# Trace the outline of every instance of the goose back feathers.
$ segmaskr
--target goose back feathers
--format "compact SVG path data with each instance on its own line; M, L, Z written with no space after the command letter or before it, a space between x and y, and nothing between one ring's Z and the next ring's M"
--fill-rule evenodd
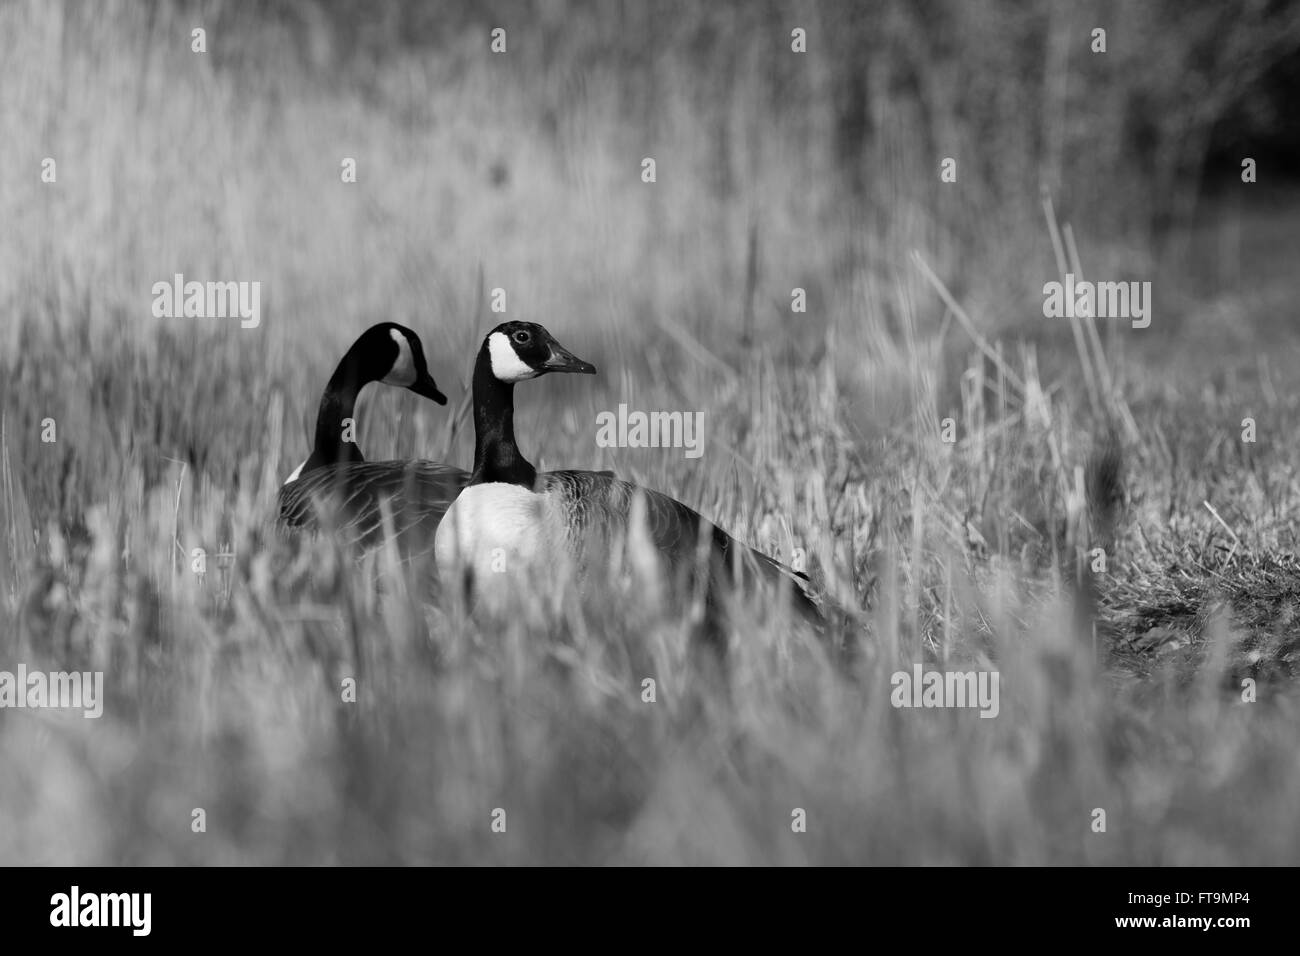
M421 460L375 462L350 462L306 472L280 490L280 521L288 528L322 530L364 550L378 546L390 530L402 556L410 558L432 550L437 525L468 480L468 473L453 466Z
M774 559L743 544L691 508L673 498L606 474L584 471L557 471L540 474L534 488L538 493L558 505L566 520L563 525L567 546L582 567L600 559L629 536L644 534L658 555L666 581L700 588L710 611L714 611L723 592L742 588L747 582L760 581L788 589L796 610L810 620L818 620L821 615L806 589L810 583L806 575L790 569Z

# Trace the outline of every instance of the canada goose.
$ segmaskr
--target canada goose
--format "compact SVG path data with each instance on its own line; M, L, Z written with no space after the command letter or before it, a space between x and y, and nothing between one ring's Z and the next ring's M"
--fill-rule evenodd
M345 422L353 418L357 398L367 383L376 382L407 389L443 405L447 400L429 373L420 338L411 329L387 321L368 328L349 348L325 387L319 406L313 449L307 459L289 475L278 495L280 525L292 529L327 529L345 541L368 547L383 537L385 510L391 517L401 545L424 536L431 542L435 525L469 476L461 468L425 461L366 461L356 443L345 436Z
M569 353L542 325L509 321L487 335L477 357L473 375L475 458L469 482L447 512L436 533L435 559L446 584L466 584L481 598L484 591L509 589L508 578L495 573L505 568L546 566L566 553L577 561L580 571L593 546L628 539L634 512L644 513L644 528L672 581L703 571L707 611L718 611L719 586L735 582L737 572L747 565L771 580L791 581L796 608L813 621L821 617L802 585L808 578L741 544L681 502L601 472L566 470L538 474L517 447L513 426L513 390L515 383L553 372L595 374L595 367Z

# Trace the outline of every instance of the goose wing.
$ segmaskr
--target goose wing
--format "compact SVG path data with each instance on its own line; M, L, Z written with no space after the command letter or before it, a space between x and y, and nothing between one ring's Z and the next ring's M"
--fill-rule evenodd
M430 549L438 522L469 479L468 473L453 466L423 460L346 463L314 469L282 487L279 494L279 521L282 528L326 532L336 535L340 541L365 549L380 544L385 533L384 515L387 510L400 549L407 554Z
M739 542L697 512L675 499L617 478L608 472L556 471L539 474L536 490L560 498L568 523L567 531L580 547L593 536L620 532L627 528L635 498L640 496L644 502L645 526L651 538L666 560L670 571L674 572L697 561L703 534L709 537L710 574L715 584L720 576L733 583L740 566L755 570L769 581L793 584L796 601L802 610L818 614L807 592L809 580L806 576Z

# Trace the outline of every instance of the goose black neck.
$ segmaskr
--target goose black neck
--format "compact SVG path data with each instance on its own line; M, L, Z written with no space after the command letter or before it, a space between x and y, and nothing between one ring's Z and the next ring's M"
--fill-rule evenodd
M476 363L473 381L475 436L474 468L470 481L471 485L496 482L517 484L531 489L536 478L536 470L523 456L516 443L513 426L513 384L500 381L492 372L490 355L485 344Z
M344 357L330 379L322 396L318 413L313 451L304 468L305 472L321 466L350 462L363 462L364 458L355 441L343 441L344 423L346 419L355 419L355 405L360 392L374 377L363 374L360 359L354 346Z

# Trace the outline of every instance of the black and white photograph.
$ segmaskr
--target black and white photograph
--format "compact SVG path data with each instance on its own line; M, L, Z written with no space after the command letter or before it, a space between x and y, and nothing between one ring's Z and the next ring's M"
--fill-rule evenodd
M1300 1L1285 0L0 0L0 866L91 870L29 916L36 923L149 935L147 899L110 899L114 874L144 868L566 867L1249 868L1300 864ZM1189 926L1231 946L1252 923L1248 895L1230 874L1098 901L1088 914L1109 927Z

